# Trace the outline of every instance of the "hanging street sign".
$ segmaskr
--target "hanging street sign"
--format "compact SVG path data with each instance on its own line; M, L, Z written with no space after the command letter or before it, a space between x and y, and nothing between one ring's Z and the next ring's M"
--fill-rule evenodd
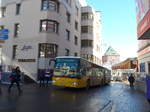
M0 40L6 40L10 37L8 36L9 30L8 29L4 29L0 30Z

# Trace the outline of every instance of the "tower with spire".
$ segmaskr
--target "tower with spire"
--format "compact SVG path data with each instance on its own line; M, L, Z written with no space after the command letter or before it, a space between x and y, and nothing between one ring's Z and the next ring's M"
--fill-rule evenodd
M111 66L120 62L120 55L110 46L109 46L104 55L102 58L103 66L110 68L111 68Z

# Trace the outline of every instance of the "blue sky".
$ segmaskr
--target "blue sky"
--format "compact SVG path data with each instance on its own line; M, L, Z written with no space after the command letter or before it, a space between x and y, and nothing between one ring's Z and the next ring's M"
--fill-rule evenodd
M138 44L137 42L136 25L136 21L135 4L135 0L87 0L88 4L92 5L97 11L101 11L102 15L102 33L103 47L104 47L103 51L105 51L107 47L111 45L121 56L121 58L122 60L129 57L133 57L137 56L137 48Z

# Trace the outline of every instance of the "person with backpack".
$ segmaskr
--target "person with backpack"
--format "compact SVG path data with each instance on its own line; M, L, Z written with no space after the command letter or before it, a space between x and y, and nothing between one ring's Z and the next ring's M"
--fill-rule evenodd
M19 93L23 92L22 91L20 87L20 81L21 73L20 75L21 72L19 67L18 66L14 69L12 69L12 74L11 72L10 79L11 83L8 89L9 94L11 91L11 89L14 84L15 83L16 83Z
M131 74L128 79L129 83L130 83L130 87L134 87L135 78L134 78L133 74Z
M40 70L39 75L39 79L40 83L39 81L39 87L43 87L42 86L44 87L45 85L45 81L44 83L45 77L45 71L44 70Z
M52 73L51 74L50 70L46 70L45 75L46 85L48 88L49 83Z

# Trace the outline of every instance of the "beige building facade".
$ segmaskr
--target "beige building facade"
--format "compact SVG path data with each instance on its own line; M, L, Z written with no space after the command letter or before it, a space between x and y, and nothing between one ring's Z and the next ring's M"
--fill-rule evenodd
M100 15L101 13L96 11L90 6L84 6L83 8L82 6L81 15L81 57L82 57L90 61L99 65L103 64L102 63L102 59L101 44L101 31L102 27L101 22L101 15Z
M2 43L1 44L1 49L2 53L1 64L6 72L10 70L12 66L20 66L21 70L30 77L35 80L37 80L37 74L39 70L44 69L48 69L50 68L49 64L49 60L58 56L80 56L80 51L82 54L81 47L81 13L84 0L27 0L1 0L0 13L0 29L9 29L9 39ZM87 2L84 2L84 6L85 4ZM95 52L93 49L93 53Z

